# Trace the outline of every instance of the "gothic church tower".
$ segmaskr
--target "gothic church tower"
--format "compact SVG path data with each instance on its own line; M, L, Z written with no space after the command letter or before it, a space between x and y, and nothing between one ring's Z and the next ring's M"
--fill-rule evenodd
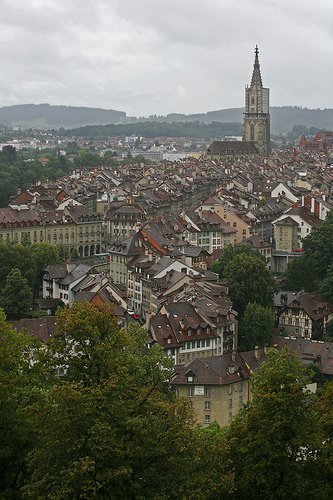
M255 50L255 58L253 72L250 86L246 86L245 91L245 107L243 129L243 141L253 141L261 153L269 155L270 151L270 126L269 103L269 89L263 87L258 56L258 48L256 45Z

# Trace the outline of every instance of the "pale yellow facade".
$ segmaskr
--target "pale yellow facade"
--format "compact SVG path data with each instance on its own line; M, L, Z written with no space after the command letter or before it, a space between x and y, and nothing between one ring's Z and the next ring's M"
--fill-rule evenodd
M191 407L193 409L197 423L203 426L207 426L216 421L221 427L229 425L233 418L242 407L245 404L250 400L250 392L248 379L230 384L222 385L209 385L201 386L192 384L184 385L177 385L175 390L177 395L188 399Z
M7 241L17 243L22 243L28 241L34 243L39 243L46 242L55 245L59 245L63 244L76 249L81 256L88 256L101 253L103 237L103 225L102 221L88 221L90 222L49 224L43 225L20 225L9 227L0 227L0 243Z

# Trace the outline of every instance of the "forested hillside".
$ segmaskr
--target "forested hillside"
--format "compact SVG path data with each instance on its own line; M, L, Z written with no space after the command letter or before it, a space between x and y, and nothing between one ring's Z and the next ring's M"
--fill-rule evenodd
M18 126L25 128L33 127L42 129L65 128L76 128L89 125L124 124L135 124L139 122L170 123L199 122L207 125L216 122L228 124L240 124L243 120L243 108L232 108L187 115L179 113L172 113L165 116L152 115L148 117L128 117L125 112L108 109L67 106L55 106L47 104L26 104L22 105L8 106L0 108L0 124L11 127ZM270 107L271 119L271 133L276 134L290 131L296 125L333 130L333 109L310 109L294 106ZM186 132L179 135L187 136Z

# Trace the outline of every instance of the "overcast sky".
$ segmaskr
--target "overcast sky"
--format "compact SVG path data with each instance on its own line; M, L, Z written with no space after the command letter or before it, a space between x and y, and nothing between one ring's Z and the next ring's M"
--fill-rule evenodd
M142 116L174 112L191 113L243 106L245 85L250 82L254 56L254 46L258 43L263 83L271 89L271 105L296 105L314 108L333 107L333 0L170 0L0 0L0 55L1 65L0 88L0 106L14 104L47 102L51 104L98 107L125 111L129 115Z

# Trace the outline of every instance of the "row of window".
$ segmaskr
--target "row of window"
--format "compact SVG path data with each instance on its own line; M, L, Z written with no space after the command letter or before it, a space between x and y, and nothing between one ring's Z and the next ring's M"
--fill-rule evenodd
M211 340L209 339L205 340L200 340L188 342L185 342L180 348L181 350L186 349L195 349L203 347L210 347L211 345Z

